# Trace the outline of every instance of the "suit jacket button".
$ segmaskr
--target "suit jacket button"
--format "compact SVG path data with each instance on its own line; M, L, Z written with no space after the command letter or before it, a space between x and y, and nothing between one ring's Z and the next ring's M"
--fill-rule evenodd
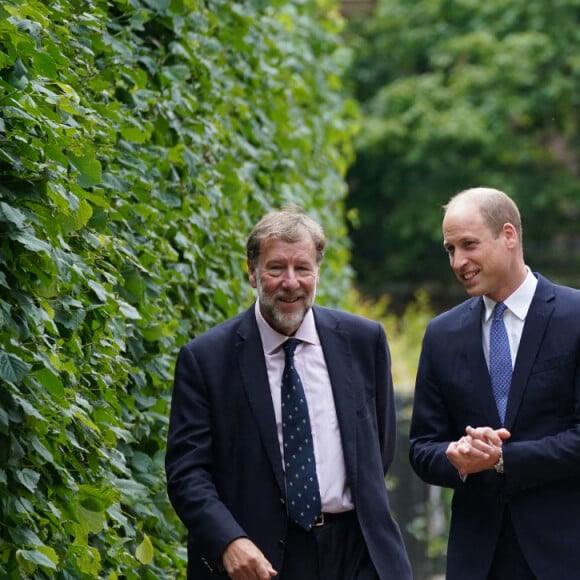
M281 497L280 500L283 505L286 503L285 500L285 498L283 497Z
M207 567L209 571L213 573L214 571L213 567L208 561L205 557L202 557L202 561L206 567Z
M284 549L285 547L285 541L281 539L278 542L278 544L279 548Z

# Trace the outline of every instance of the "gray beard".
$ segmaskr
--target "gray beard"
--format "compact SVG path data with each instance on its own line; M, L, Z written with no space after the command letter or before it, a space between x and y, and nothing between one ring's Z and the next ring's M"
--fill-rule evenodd
M303 310L294 314L281 314L275 307L275 295L270 299L264 295L261 283L259 276L256 276L256 283L258 294L258 298L261 305L268 314L272 320L274 320L281 330L286 334L290 333L300 326L311 307L314 301L315 292L312 297L312 301L306 304Z

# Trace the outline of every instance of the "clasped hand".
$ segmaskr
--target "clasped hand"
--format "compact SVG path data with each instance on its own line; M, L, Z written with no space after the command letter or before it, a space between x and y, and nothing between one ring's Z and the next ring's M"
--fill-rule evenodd
M466 434L457 441L451 442L446 451L446 456L462 477L493 468L500 458L503 441L511 436L510 432L505 428L495 429L488 427L482 427L474 428L468 425L465 430Z

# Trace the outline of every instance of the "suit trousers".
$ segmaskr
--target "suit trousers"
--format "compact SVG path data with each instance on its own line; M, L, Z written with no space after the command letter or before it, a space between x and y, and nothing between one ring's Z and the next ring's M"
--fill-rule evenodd
M289 520L289 525L282 569L279 576L280 580L378 580L378 576L371 560L354 511L338 515L332 515L323 525L314 527L308 532Z
M537 580L530 568L523 554L515 532L508 508L506 508L503 517L502 526L490 572L488 576L488 580Z

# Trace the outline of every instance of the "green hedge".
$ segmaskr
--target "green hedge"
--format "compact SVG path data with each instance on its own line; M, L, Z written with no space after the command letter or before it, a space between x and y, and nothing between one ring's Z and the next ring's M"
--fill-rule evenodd
M339 37L342 24L333 2L235 0L3 0L0 11L0 578L176 578L184 573L184 532L168 504L164 487L163 456L173 364L178 347L194 335L245 307L251 300L244 268L244 242L250 227L264 211L288 203L298 203L323 222L331 241L319 301L339 305L345 300L351 277L342 205L345 193L343 176L351 157L350 141L357 125L356 107L342 96L340 76L346 63Z

